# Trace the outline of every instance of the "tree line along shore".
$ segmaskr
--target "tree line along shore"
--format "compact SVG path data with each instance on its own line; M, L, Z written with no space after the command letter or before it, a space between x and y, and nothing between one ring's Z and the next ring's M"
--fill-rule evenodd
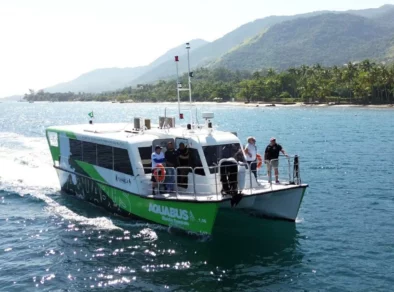
M193 102L219 102L266 103L291 104L298 103L315 104L319 103L338 104L394 104L394 64L388 65L365 60L358 63L350 62L341 66L324 67L319 64L311 66L304 65L299 67L291 68L280 72L273 69L261 70L253 73L239 70L233 71L223 68L216 68L212 69L200 68L193 72L192 83ZM113 91L99 93L67 92L50 93L43 90L35 91L31 89L29 94L25 94L24 99L28 101L96 101L129 102L177 102L176 85L176 79L158 81L152 84L140 84ZM184 74L180 79L180 86L186 87L188 75ZM188 92L181 92L181 101L185 102L189 100Z

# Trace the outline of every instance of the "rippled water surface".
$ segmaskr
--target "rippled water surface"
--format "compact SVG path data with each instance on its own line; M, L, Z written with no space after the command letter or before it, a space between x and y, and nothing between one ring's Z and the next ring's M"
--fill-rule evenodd
M44 137L44 128L51 125L87 123L87 112L94 111L97 122L109 122L132 121L133 116L144 116L156 121L158 115L163 114L165 105L115 104L107 103L4 103L0 103L0 291L88 291L92 290L135 291L300 291L390 291L394 283L394 111L390 109L293 107L255 108L220 106L201 106L201 111L215 111L215 124L219 129L236 131L243 141L250 135L255 135L261 152L273 135L288 153L300 155L303 181L310 185L305 196L296 223L269 220L228 212L217 222L215 231L211 237L191 235L162 226L115 216L90 204L59 193L59 186ZM174 105L166 105L168 111L177 109Z

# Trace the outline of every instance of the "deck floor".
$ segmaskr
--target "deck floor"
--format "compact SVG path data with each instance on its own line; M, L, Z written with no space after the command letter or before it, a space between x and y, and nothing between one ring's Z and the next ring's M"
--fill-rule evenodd
M224 197L221 193L215 194L208 194L210 195L198 194L194 195L194 194L180 191L176 194L177 193L169 193L162 190L159 194L153 195L151 194L147 197L152 198L158 198L162 199L165 198L169 200L179 200L202 201L209 201L218 202L222 201L231 197L230 195L224 195ZM290 184L287 182L270 184L268 181L260 180L259 181L260 186L254 188L248 189L243 190L242 192L244 196L253 195L264 193L269 193L269 192L296 188L300 185Z

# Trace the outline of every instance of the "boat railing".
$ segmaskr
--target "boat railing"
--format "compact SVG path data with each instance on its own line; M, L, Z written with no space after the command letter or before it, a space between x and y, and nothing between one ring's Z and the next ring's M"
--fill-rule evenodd
M263 165L257 171L258 179L267 180L270 185L276 182L276 177L275 168L278 172L278 180L285 183L292 184L301 184L301 180L299 164L299 156L297 155L291 156L287 155L287 156L282 155L277 159L267 160L263 162ZM257 164L259 162L252 162ZM252 175L252 172L249 174Z
M192 196L196 201L198 196L214 198L218 200L224 195L233 195L237 192L242 192L246 193L258 189L263 184L268 185L272 188L275 183L275 168L278 167L278 179L281 184L301 184L301 180L299 168L299 157L297 156L281 156L277 159L269 161L265 161L260 168L256 168L256 178L251 170L255 169L253 164L259 162L252 162L251 164L238 162L238 170L232 173L233 169L227 171L226 174L221 174L220 169L222 170L232 166L223 165L219 166L213 166L208 168L202 167L165 167L166 171L165 177L163 181L157 183L156 194L168 194L173 197L179 198L183 196ZM140 170L145 173L145 180L142 181L142 194L148 194L152 193L152 183L151 178L153 169L147 166ZM241 167L244 167L244 172L240 172Z
M156 194L167 194L174 195L178 198L179 194L187 195L196 196L196 188L194 172L192 167L165 167L165 171L164 180L161 181L156 179L156 183L157 185L155 189ZM149 195L152 191L152 183L151 177L154 176L154 169L151 167L144 167L140 168L136 168L138 172L143 172L145 175L145 179L142 180L141 191L142 194Z
M207 172L205 167L197 167L193 168L193 175L195 184L193 188L195 189L197 195L201 195L207 197L212 196L216 196L216 199L219 199L219 192L220 194L219 185L220 179L216 170L217 166L209 167Z

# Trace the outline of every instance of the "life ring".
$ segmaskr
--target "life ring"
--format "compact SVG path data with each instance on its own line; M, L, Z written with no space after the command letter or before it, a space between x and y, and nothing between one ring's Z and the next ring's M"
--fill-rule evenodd
M257 154L256 157L258 162L257 163L257 167L258 169L261 168L261 167L263 163L263 162L262 158L260 154Z
M154 178L155 176L156 181L161 183L164 182L166 173L164 166L161 164L157 164L153 172Z

